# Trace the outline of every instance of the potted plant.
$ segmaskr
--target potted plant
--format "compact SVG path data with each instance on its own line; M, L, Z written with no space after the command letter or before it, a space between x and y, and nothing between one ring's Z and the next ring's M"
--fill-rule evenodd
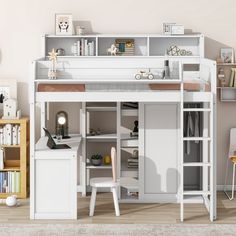
M90 160L92 165L96 166L100 166L102 163L102 159L103 159L102 155L98 154L95 154L91 156Z

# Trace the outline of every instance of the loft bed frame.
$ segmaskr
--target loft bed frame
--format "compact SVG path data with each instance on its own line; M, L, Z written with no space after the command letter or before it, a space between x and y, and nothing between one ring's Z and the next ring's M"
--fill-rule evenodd
M180 216L182 222L184 218L184 209L185 197L191 195L201 195L204 203L209 213L211 222L216 218L216 129L216 110L215 106L216 102L216 62L203 57L203 52L198 56L189 56L169 57L159 56L115 57L111 56L77 57L59 57L57 64L57 70L59 75L56 80L49 80L47 76L51 63L46 57L32 62L31 71L30 101L31 127L31 190L31 199L34 199L34 188L33 184L35 179L34 168L35 147L36 139L35 130L36 104L41 103L41 127L45 126L46 120L45 116L48 107L47 102L129 102L152 103L178 103L180 108L179 111L180 128L181 132L180 137L180 151L181 161L179 169L181 174L180 179L180 188L178 192L178 201L181 205ZM184 141L197 140L193 138L185 138L183 132L184 112L197 111L207 113L204 117L203 121L205 130L210 131L210 137L199 137L198 140L204 141L205 145L204 151L206 156L209 156L209 162L195 163L184 163L183 159L184 151ZM143 69L154 71L163 68L165 58L169 60L170 64L178 62L178 76L172 79L135 80L134 75L138 70ZM198 166L205 167L204 174L206 179L203 185L203 191L184 191L183 184L183 169L187 166ZM43 91L38 89L40 85L48 85L53 88L54 84L65 85L80 85L84 87L84 91L77 92L68 90L62 91ZM203 108L197 109L185 108L184 103L204 103ZM85 193L85 186L81 186L81 193ZM41 130L41 136L45 135ZM96 52L100 51L97 47Z

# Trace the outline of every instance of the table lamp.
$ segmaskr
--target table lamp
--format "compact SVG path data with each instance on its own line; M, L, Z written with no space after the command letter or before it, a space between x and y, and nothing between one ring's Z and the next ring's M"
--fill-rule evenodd
M66 139L71 137L69 136L68 135L68 114L64 111L59 111L56 115L56 136L60 136L61 134L62 139Z

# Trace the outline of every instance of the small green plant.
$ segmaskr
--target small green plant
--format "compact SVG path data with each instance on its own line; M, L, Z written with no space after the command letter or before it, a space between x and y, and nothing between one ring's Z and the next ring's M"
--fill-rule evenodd
M102 155L98 154L95 154L91 156L91 159L96 160L101 160L103 158Z

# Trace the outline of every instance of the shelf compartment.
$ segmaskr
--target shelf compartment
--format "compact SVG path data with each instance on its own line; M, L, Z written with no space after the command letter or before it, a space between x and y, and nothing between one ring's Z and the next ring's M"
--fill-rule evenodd
M107 49L111 47L112 44L115 44L115 40L118 39L134 39L134 55L123 56L123 57L142 56L148 56L148 41L147 37L137 37L121 36L121 38L118 34L117 37L102 37L102 36L98 38L98 56L108 56L107 53ZM115 56L118 57L119 57L119 55Z
M138 109L122 109L121 114L123 116L138 116Z
M75 43L82 38L87 39L89 40L87 41L93 41L94 43L94 57L96 54L96 37L94 36L90 36L86 37L84 36L82 37L78 35L77 35L73 37L60 36L62 37L55 37L51 36L51 37L46 36L45 40L46 40L45 54L46 58L48 56L48 52L52 51L53 47L55 50L62 47L65 51L65 55L64 56L60 56L61 58L66 57L92 57L90 56L81 56L73 55L71 51L71 48L74 44Z
M234 87L221 87L220 94L220 100L223 102L235 102L236 100L236 88Z
M131 148L135 148L138 147L138 139L137 138L135 139L127 139L121 140L121 147L124 148L129 148L127 147Z
M162 56L166 55L167 50L171 47L170 46L176 45L178 48L187 50L192 52L192 55L190 56L180 56L183 57L188 57L195 56L199 56L200 52L199 45L200 47L200 41L198 37L186 37L182 36L184 37L171 37L167 38L155 37L150 37L149 42L150 40L149 53L150 51L150 56Z

